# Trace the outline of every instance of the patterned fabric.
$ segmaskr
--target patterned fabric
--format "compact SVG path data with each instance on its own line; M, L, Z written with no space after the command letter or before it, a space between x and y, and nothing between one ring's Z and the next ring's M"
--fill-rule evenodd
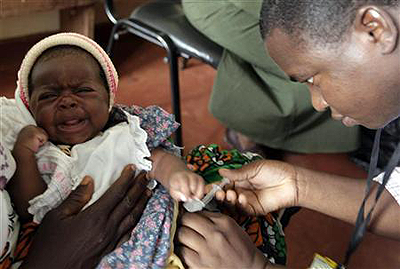
M0 141L0 190L4 190L5 185L15 172L16 166L15 162L9 150L4 147Z
M15 171L16 165L11 153L3 144L3 137L0 136L0 206L0 223L1 227L0 232L0 268L8 268L12 265L14 247L17 243L18 235L20 229L20 225L18 220L18 216L12 207L10 198L7 192L4 188L6 184L11 178Z
M15 248L17 244L20 228L20 224L18 220L18 216L12 207L10 198L7 192L5 190L0 192L1 214L1 231L2 241L0 261L0 268L3 269L10 268L14 259L15 252Z
M269 262L283 265L286 264L286 246L284 234L276 212L269 213L265 216L259 216L255 217L239 215L232 215L222 208L218 208L218 210L233 217L237 222L249 235L253 242L264 254L270 261ZM234 169L239 168L243 165L262 158L254 153L241 153L236 149L228 151L222 149L217 145L212 144L208 146L201 145L195 148L186 156L186 160L188 168L202 176L208 184L219 181L223 178L218 174L218 170L222 168Z
M39 224L32 222L30 222L23 225L22 226L18 236L18 240L13 255L8 255L4 258L0 264L1 269L11 268L11 266L14 268L18 268L24 259L27 255L35 233Z
M171 230L173 218L174 203L172 198L160 184L149 201L143 214L139 222L132 232L130 239L115 250L103 258L97 269L123 268L130 269L138 269L149 268L158 269L165 268L167 260L171 253Z
M245 153L241 153L235 149L229 151L223 150L217 145L213 144L208 146L202 145L198 146L189 152L189 154L185 157L188 168L194 172L198 173L205 179L206 183L213 183L222 180L222 178L217 171L222 168L231 169L236 169L242 167L243 165L262 158L257 154L249 152Z
M178 156L180 156L180 148L174 145L171 140L167 139L179 128L179 123L176 122L174 115L170 114L161 108L157 106L151 106L144 108L134 105L130 106L120 105L116 106L120 108L129 113L133 115L139 116L140 120L141 120L140 127L145 130L148 135L147 145L151 151L153 149L160 146L164 148Z

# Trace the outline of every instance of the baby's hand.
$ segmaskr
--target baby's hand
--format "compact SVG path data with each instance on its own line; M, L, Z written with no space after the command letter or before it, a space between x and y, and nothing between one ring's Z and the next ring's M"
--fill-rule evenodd
M21 130L18 135L17 140L14 146L14 150L25 150L27 149L35 153L39 150L39 148L47 142L48 138L48 136L45 130L39 127L32 125L28 125Z
M193 172L189 171L180 171L173 174L172 175L169 181L169 190L170 194L175 200L184 202L190 199L196 198L200 199L204 196L205 186L204 179L200 176Z

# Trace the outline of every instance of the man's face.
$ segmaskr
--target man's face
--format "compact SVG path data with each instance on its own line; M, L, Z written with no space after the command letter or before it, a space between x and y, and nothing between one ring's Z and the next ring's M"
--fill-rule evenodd
M35 119L38 126L46 130L51 141L55 143L72 145L85 142L98 134L104 127L108 119L108 111L109 97L107 91L99 74L100 70L94 59L89 59L83 55L79 54L72 54L53 58L37 63L34 67L31 74L31 83L33 90L30 99L30 109Z
M270 55L283 70L293 79L308 85L311 95L314 108L319 111L330 108L333 118L342 121L347 127L360 124L370 128L380 128L400 115L400 76L400 55L398 50L394 54L382 55L377 48L352 36L335 48L329 47L323 48L306 45L299 47L297 42L276 28L266 40L266 45Z

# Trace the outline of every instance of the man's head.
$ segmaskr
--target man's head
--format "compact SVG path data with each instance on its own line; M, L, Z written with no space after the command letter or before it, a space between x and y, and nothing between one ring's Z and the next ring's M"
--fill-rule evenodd
M79 47L67 45L53 47L43 52L34 64L31 70L28 81L29 101L29 108L38 126L43 128L49 136L49 139L55 143L59 143L72 145L85 142L98 134L104 127L108 119L109 97L108 85L104 73L99 64L93 56Z
M330 106L333 118L340 119L347 125L361 124L371 128L379 128L400 115L400 50L399 40L400 14L399 1L391 0L318 0L314 1L266 0L263 4L261 15L261 30L268 50L271 56L284 71L292 78L297 81L307 83L310 89L314 107L318 110L323 110Z

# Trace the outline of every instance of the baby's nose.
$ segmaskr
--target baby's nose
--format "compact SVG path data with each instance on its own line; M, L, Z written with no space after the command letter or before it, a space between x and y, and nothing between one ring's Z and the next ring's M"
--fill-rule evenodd
M59 107L62 109L66 109L75 108L77 105L77 101L71 96L70 96L66 95L68 96L63 96L61 100L60 99Z

